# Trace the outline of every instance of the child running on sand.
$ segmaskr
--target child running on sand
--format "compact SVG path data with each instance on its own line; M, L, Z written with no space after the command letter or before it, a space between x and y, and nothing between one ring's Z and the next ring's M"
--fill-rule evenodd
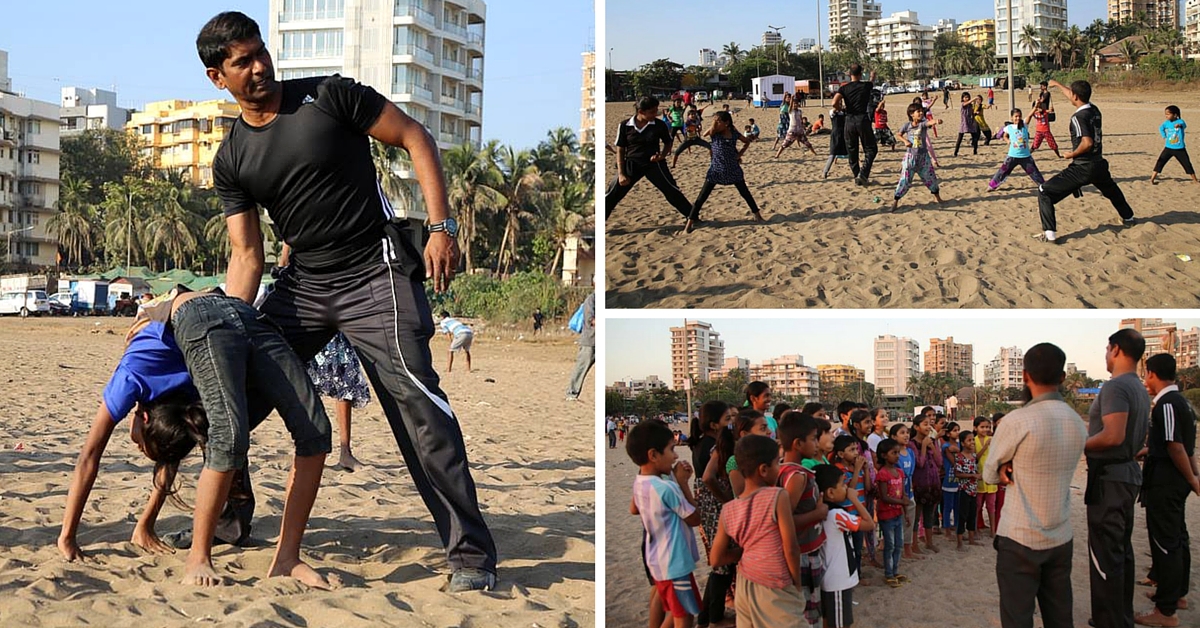
M764 220L751 192L745 182L744 173L739 162L742 155L753 141L738 133L734 127L731 115L722 110L713 115L712 127L705 133L705 137L711 137L711 164L706 176L705 182L695 201L685 226L685 233L691 233L700 222L700 210L716 185L733 185L746 202L754 219L760 223ZM745 143L739 151L738 142ZM789 144L785 141L784 148Z
M876 477L877 515L883 534L883 551L885 582L891 587L896 588L909 580L906 576L900 575L898 571L904 545L904 531L907 526L905 512L910 500L905 495L906 476L898 466L898 460L902 447L899 442L890 438L884 438L879 444L876 450L876 455L881 465Z
M958 512L960 516L957 527L957 551L965 551L963 544L964 534L969 533L968 545L983 545L977 541L977 521L974 514L976 510L977 483L981 477L976 462L974 433L968 429L959 435L960 451L955 455L954 472L959 481Z
M1044 139L1057 157L1061 157L1057 143L1050 129L1050 116L1054 113L1043 108L1040 102L1035 104L1031 113L1031 117L1035 122L1035 133L1032 146L1032 150L1037 150Z
M874 131L877 143L880 145L890 146L893 152L897 143L894 135L888 126L888 115L886 109L886 99L881 99L875 110L874 119Z
M1040 186L1045 180L1033 159L1030 147L1029 128L1024 124L1021 109L1013 109L1011 113L1011 123L1006 125L1001 131L1007 138L1009 148L1006 158L997 171L988 183L989 191L995 191L1017 165L1021 165L1029 177Z
M302 364L275 327L244 301L218 293L182 292L176 289L143 306L126 338L126 350L104 390L103 397L78 460L68 495L58 549L69 562L84 556L75 540L83 510L99 469L99 462L117 423L132 411L131 438L145 455L155 461L154 488L145 511L134 530L133 543L154 554L174 551L159 539L153 527L165 499L173 496L179 462L198 445L204 450L204 465L196 490L193 537L182 582L200 587L223 584L212 563L211 550L219 516L235 474L247 464L252 403L266 403L278 410L294 440L295 452L276 551L267 577L291 576L314 588L329 589L328 581L299 558L300 543L317 493L326 455L331 451L330 423L318 395ZM233 542L240 543L250 530L236 532Z
M1173 104L1165 108L1166 121L1161 125L1159 131L1166 143L1156 163L1151 179L1151 184L1157 184L1157 177L1162 169L1171 158L1175 158L1184 169L1185 173L1190 176L1194 182L1199 183L1187 152L1185 144L1185 138L1186 122L1182 120L1179 108Z
M814 156L818 155L807 137L801 108L793 102L790 110L789 119L789 124L786 138L782 145L778 148L775 157L778 158L782 153L786 149L793 143L798 141L810 150Z
M965 135L969 135L971 139L971 146L974 154L978 153L978 145L980 129L975 118L970 93L965 91L961 93L960 104L960 127L955 146L954 156L958 156L962 141Z
M854 488L847 485L843 472L835 466L821 465L814 470L818 487L829 510L823 525L826 537L825 543L822 549L826 568L822 584L822 611L826 628L848 628L853 626L853 591L859 584L860 561L852 537L875 531L875 525L871 515L866 509ZM841 506L849 501L849 509Z
M778 429L780 443L784 453L777 485L787 490L800 553L800 585L805 604L804 616L809 627L820 626L821 582L825 570L821 549L825 540L823 523L829 508L820 497L814 474L801 463L816 456L818 433L817 420L805 413L791 411L784 414Z
M907 148L903 161L900 177L895 193L892 211L897 211L899 201L908 191L915 176L919 176L938 202L944 202L940 195L939 184L931 160L927 145L928 138L927 133L928 128L941 124L941 120L930 122L925 119L923 107L918 104L911 104L907 111L909 120L900 130L900 136Z
M696 509L696 503L687 482L694 470L686 461L677 461L674 434L666 424L654 418L640 423L630 431L626 451L633 462L639 466L639 473L634 482L630 513L640 516L644 529L643 554L648 575L654 586L650 604L651 622L662 627L669 612L676 628L690 628L700 610L700 593L692 572L700 557L692 528L701 524L701 515Z
M780 472L779 443L772 438L752 434L741 439L737 444L735 456L737 466L746 483L738 498L724 505L710 560L712 567L738 562L735 608L737 612L736 624L740 628L800 627L805 624L805 603L800 590L801 580L798 543L787 491L776 486Z

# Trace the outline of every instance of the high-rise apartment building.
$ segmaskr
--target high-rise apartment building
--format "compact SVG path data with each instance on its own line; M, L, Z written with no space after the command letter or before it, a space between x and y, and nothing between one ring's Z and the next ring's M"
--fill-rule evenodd
M56 205L59 197L60 125L58 104L39 101L18 96L10 92L11 84L8 78L7 54L0 50L0 114L0 239L8 247L4 252L4 260L9 263L48 267L57 263L57 235L47 230L47 221L57 212Z
M8 51L0 50L0 92L12 92L12 87L11 80L8 74Z
M818 398L820 390L820 381L817 369L804 365L802 356L793 354L767 360L758 364L751 364L749 370L749 380L754 381L761 381L769 385L773 395L814 400Z
M213 186L212 163L219 146L242 111L236 102L217 100L195 102L181 99L147 103L142 110L132 114L125 128L138 135L143 143L142 151L155 169L180 172L194 185L207 188Z
M809 52L815 49L817 43L815 39L811 38L801 38L797 41L796 48L797 52Z
M595 51L588 51L583 53L582 101L581 106L581 121L579 137L580 144L595 144L595 135L596 99L595 95L596 83L596 56Z
M766 47L773 46L783 42L780 32L773 30L768 30L763 33L761 40L763 46Z
M467 143L481 146L481 140L486 4L481 0L270 0L269 46L274 55L277 73L282 80L338 73L356 79L388 97L409 116L427 127L442 150ZM396 214L420 222L427 217L410 164L399 164L395 173L412 184L412 205L391 198Z
M735 370L741 370L743 374L748 375L750 363L748 359L737 357L730 357L725 358L720 368L709 375L710 379L722 379L729 376L730 373Z
M1177 369L1192 368L1200 365L1200 327L1193 327L1189 330L1179 330L1179 341L1176 351Z
M685 320L683 327L670 328L672 357L672 389L683 390L685 379L690 377L693 382L703 382L708 381L712 373L721 369L724 362L724 343L711 324L696 320Z
M955 343L952 336L945 339L931 338L929 348L924 354L924 369L926 373L948 373L973 378L973 348L971 344L965 344Z
M856 384L865 382L865 371L850 365L839 365L818 365L817 368L821 390L828 391L834 388Z
M1186 0L1184 20L1184 36L1185 40L1188 44L1188 58L1195 59L1200 58L1200 0Z
M1178 358L1178 351L1181 344L1181 336L1174 322L1165 322L1161 319L1123 319L1120 324L1121 329L1134 329L1141 333L1146 343L1144 354L1138 364L1138 375L1145 375L1145 362L1148 357L1162 353L1170 353Z
M936 35L947 34L953 34L957 31L958 25L956 19L942 18L937 21L933 26Z
M1001 348L995 358L985 365L983 386L991 388L1022 388L1024 384L1023 378L1024 362L1024 351L1015 346Z
M703 48L699 50L699 66L710 67L717 65L718 54L716 51L708 48Z
M1068 26L1067 0L1012 0L1012 36L1014 58L1045 55L1050 33L1056 30L1066 30ZM999 62L1006 64L1008 53L1008 21L1007 0L995 0L995 30L996 54ZM1038 35L1039 47L1028 51L1021 43L1021 35L1026 25L1033 25Z
M1108 0L1108 19L1120 23L1134 22L1144 15L1149 25L1162 29L1176 29L1180 28L1179 0Z
M85 130L109 129L118 130L123 129L130 118L131 114L129 110L117 106L116 92L93 88L64 87L61 91L60 136L65 137L81 134Z
M909 379L920 372L920 355L919 344L910 338L881 335L874 340L874 371L876 388L886 395L898 395L907 394Z
M892 14L889 18L871 19L866 24L866 36L869 55L873 58L898 63L907 73L919 78L931 76L934 46L936 35L934 27L920 24L917 13L913 11L903 11Z
M994 42L996 39L996 24L995 20L989 19L980 19L978 20L970 20L962 23L958 28L956 32L959 39L965 43L975 46L981 46L987 42Z
M624 398L631 399L640 394L667 388L667 384L655 375L650 375L643 379L635 379L631 378L616 381L607 389L621 394Z
M865 34L867 24L870 20L882 18L881 4L870 0L830 0L829 7L829 36L831 41L840 35L848 36L856 32Z

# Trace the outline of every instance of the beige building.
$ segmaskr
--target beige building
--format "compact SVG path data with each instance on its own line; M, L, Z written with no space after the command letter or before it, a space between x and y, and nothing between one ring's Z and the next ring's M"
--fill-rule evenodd
M142 154L149 159L156 170L181 171L193 185L206 188L213 186L212 162L220 145L240 114L240 108L236 102L216 100L198 102L183 100L170 100L147 103L142 111L134 112L125 125L126 129L137 134L143 142Z
M710 374L710 380L717 379L722 379L728 376L734 370L741 370L744 374L748 375L750 363L748 359L736 357L729 357L724 360L720 369Z
M1185 40L1188 44L1187 57L1191 59L1196 59L1200 58L1200 0L1186 0L1184 16L1184 36Z
M581 120L579 136L580 144L595 144L596 88L596 51L583 52L582 102L581 107Z
M59 196L60 132L59 105L20 97L7 91L0 91L0 239L0 245L6 246L4 261L13 264L37 266L54 266L57 262L57 237L46 229L47 220L56 213ZM7 78L6 55L0 55L0 86L11 87Z
M1120 328L1131 328L1140 332L1146 341L1146 350L1138 366L1139 375L1145 375L1144 365L1148 357L1162 353L1171 353L1176 359L1178 369L1200 366L1200 328L1180 329L1173 322L1166 322L1161 319L1122 319Z
M804 365L802 355L785 355L756 364L751 364L749 368L749 381L761 381L770 386L772 394L776 396L798 397L807 400L814 400L819 397L820 385L819 375L817 369Z
M930 339L930 347L924 354L924 369L926 373L950 373L973 378L973 347L969 344L955 343L952 337L948 337L944 340L936 338Z
M866 35L869 55L873 58L898 63L910 77L919 78L931 76L934 47L936 34L934 26L920 25L916 11L901 11L886 18L872 19L866 23Z
M630 379L616 381L607 389L611 391L617 392L627 399L631 399L640 394L656 390L667 389L667 384L655 375L650 375L643 379Z
M1150 25L1162 29L1176 29L1180 28L1179 0L1108 0L1108 18L1113 21L1124 23L1135 21L1140 13L1144 13Z
M682 390L686 379L690 378L693 383L708 381L712 373L721 369L724 362L724 343L711 324L696 320L684 320L684 327L674 327L670 329L672 358L672 389Z
M1200 366L1200 327L1194 327L1189 330L1179 330L1179 343L1176 351L1177 369L1190 368Z
M1024 351L1016 346L1012 347L1002 347L997 354L984 368L984 379L983 386L991 388L1022 388L1024 384L1023 379Z
M882 18L881 4L869 0L829 0L829 41L840 35L848 36L855 32L866 33L867 23L871 20Z
M1041 56L1045 54L1045 43L1040 44L1040 48L1029 51L1019 42L1025 25L1033 25L1037 32L1039 42L1047 42L1053 30L1066 30L1068 25L1067 0L1012 0L1012 37L1014 58L1033 56ZM1007 66L1009 28L1008 19L1007 2L997 1L995 11L995 36L997 62Z
M910 338L881 335L874 340L874 371L876 388L886 395L901 395L908 394L908 383L910 378L920 372L920 355L919 344Z
M976 46L981 46L985 43L995 41L996 35L996 23L994 19L981 19L977 20L971 20L964 22L958 27L957 34L960 40L968 44Z
M817 365L818 376L821 390L829 391L833 388L865 382L865 371L850 365Z

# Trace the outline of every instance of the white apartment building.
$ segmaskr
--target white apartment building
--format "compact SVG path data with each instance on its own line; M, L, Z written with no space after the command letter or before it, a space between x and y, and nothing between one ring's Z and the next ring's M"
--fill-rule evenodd
M1188 44L1188 48L1187 57L1191 59L1200 59L1200 0L1186 0L1184 15L1184 37Z
M54 266L57 261L57 238L46 229L47 220L55 213L59 195L59 168L60 156L59 131L59 106L55 103L43 102L17 96L5 90L0 95L0 239L0 245L6 246L4 262L37 266ZM7 69L0 63L1 76L7 77Z
M913 11L902 11L885 18L868 20L866 28L868 53L871 57L900 64L902 68L916 78L931 77L934 45L936 35L934 27L920 24L917 13Z
M672 389L682 390L686 379L690 377L693 383L708 381L711 375L722 368L724 361L724 343L711 324L696 320L685 320L683 327L670 327L672 358Z
M718 54L716 51L706 48L699 49L699 65L705 67L711 67L717 65Z
M829 32L830 40L840 35L848 36L855 32L865 33L867 24L870 20L882 18L881 4L868 0L829 0Z
M763 33L762 38L762 44L764 47L773 46L782 43L782 38L779 32L772 30L768 30Z
M874 342L874 367L875 385L884 395L899 395L908 394L908 383L910 378L920 372L920 352L918 342L906 337L896 337L892 335L877 336Z
M643 379L638 379L628 378L624 380L615 381L609 389L622 395L624 398L631 399L640 394L655 390L666 389L668 385L655 375L650 375Z
M60 136L65 137L81 134L85 130L105 129L122 130L131 117L130 110L117 106L117 97L116 92L94 88L65 87L61 89Z
M8 75L8 52L0 49L0 91L7 92L11 92L12 90L11 80Z
M273 51L278 77L284 80L337 73L353 78L386 95L410 116L425 125L443 150L469 142L479 146L481 139L486 4L481 0L270 0L269 48ZM392 198L397 214L417 221L427 218L417 186L412 186L415 207L407 207ZM416 178L409 167L401 165L396 173L410 182Z
M812 38L802 38L797 41L796 50L799 52L811 52L816 46L816 40Z
M773 394L791 397L798 397L808 400L818 399L820 390L819 373L816 368L805 365L801 355L793 354L767 360L758 364L751 364L749 368L749 381L762 381L769 385Z
M1024 350L1015 347L1002 347L994 358L984 367L984 386L991 388L1022 388L1024 384L1022 375L1023 371Z
M935 35L947 34L951 34L955 33L958 27L957 21L954 19L943 18L938 20L934 25Z
M1027 51L1019 41L1025 25L1032 25L1037 29L1040 42L1048 41L1051 31L1068 28L1067 0L1012 0L1012 39L1014 48L1013 52L1014 58L1041 55L1045 53L1045 47L1043 43L1039 50ZM1001 63L1006 63L1008 52L1008 19L1007 4L1009 0L995 0L996 46L996 54Z
M710 379L721 379L727 377L734 370L741 370L744 374L748 374L750 365L749 359L736 357L725 358L720 369L709 374Z

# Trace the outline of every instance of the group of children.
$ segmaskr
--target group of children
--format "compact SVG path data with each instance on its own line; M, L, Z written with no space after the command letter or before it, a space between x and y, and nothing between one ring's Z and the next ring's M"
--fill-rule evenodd
M727 595L733 597L738 628L802 626L853 626L855 588L859 585L863 561L883 569L885 583L895 589L910 581L900 570L901 560L921 560L925 552L939 552L934 541L940 527L962 552L977 541L977 523L986 507L991 531L998 523L997 486L984 483L980 475L989 448L992 421L980 416L969 431L926 408L910 423L895 423L886 433L887 412L844 401L846 429L825 419L820 403L794 411L781 403L769 417L749 403L740 410L717 400L704 403L692 426L692 462L677 461L676 438L667 424L652 419L631 429L625 450L639 469L629 510L644 524L643 559L651 586L650 626L712 626L724 620ZM700 527L706 559L712 570L702 596L692 572L701 556L692 527ZM882 566L874 553L882 538ZM923 529L925 551L917 543ZM701 472L693 487L688 482Z

